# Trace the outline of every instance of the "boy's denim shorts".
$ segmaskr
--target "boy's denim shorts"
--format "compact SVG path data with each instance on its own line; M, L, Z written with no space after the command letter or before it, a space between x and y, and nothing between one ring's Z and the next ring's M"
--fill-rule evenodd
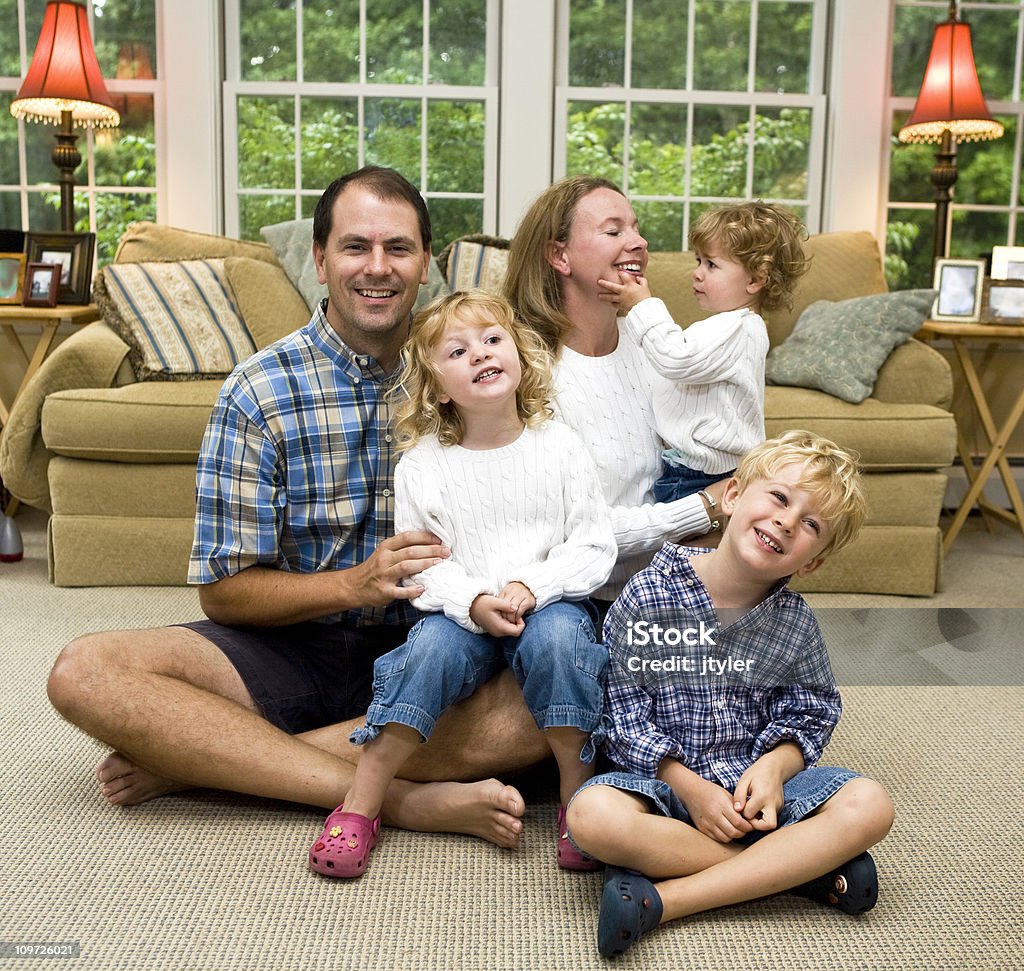
M784 803L778 814L778 829L802 820L823 804L849 781L859 777L858 773L843 768L828 766L816 766L800 771L783 785ZM591 786L604 785L645 797L655 813L694 825L684 805L667 782L622 771L613 771L592 778L582 785L576 794ZM735 842L753 842L771 832L754 830Z

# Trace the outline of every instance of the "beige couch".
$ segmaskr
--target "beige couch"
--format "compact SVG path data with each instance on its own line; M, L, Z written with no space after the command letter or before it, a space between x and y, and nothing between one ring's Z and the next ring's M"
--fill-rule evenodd
M128 346L101 320L68 338L51 356L15 407L0 450L0 473L11 492L26 504L53 511L49 521L50 577L57 585L183 584L192 532L195 460L220 380L138 382L127 359ZM951 463L955 447L955 424L948 410L952 392L951 370L939 353L912 339L895 350L882 367L872 396L856 406L806 388L770 387L766 390L767 433L808 427L860 452L864 468L871 515L859 539L800 585L805 590L930 595L942 575L939 515L947 477L940 471ZM267 246L138 223L126 233L116 256L118 262L226 257L225 268L238 309L258 348L306 323L309 310ZM772 345L784 339L805 307L817 299L840 300L886 290L876 241L867 233L834 233L810 238L811 269L801 282L793 309L769 317ZM688 253L653 253L648 276L678 321L694 320L701 315L692 301L689 273L694 261Z

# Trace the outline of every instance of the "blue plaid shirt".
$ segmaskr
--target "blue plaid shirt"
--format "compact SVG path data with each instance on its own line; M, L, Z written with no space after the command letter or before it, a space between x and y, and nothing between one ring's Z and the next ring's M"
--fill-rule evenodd
M188 579L193 584L209 583L256 565L300 573L349 568L366 560L381 541L394 534L393 476L396 459L392 444L390 411L385 394L392 380L372 358L352 352L330 326L320 305L307 326L258 353L237 367L223 385L208 425L197 468L197 515ZM322 619L354 626L413 623L417 613L405 602L395 602L384 608L364 608Z
M732 790L747 767L786 739L800 745L807 768L817 762L840 717L841 706L821 632L806 602L780 580L762 603L732 623L723 627L704 586L689 559L707 551L666 544L649 566L631 579L607 615L603 635L610 654L605 716L598 734L609 757L619 766L638 775L654 777L664 758L672 757L702 777Z

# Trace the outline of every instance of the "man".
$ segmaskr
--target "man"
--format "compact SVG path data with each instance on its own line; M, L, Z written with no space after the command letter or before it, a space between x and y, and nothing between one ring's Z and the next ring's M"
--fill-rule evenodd
M422 590L401 582L449 555L437 538L426 532L393 533L393 462L387 397L419 287L427 279L431 240L429 215L418 191L394 170L368 167L335 180L320 199L314 218L313 262L329 294L305 327L245 362L226 380L209 423L198 466L196 535L188 574L209 620L179 627L87 635L66 646L47 683L51 702L67 719L115 750L95 770L105 799L128 806L186 786L219 788L334 809L348 792L357 751L347 738L369 701L373 660L403 641L415 614L407 601ZM441 780L471 779L528 765L547 753L512 678L506 674L451 711L390 790L382 813L387 824L418 830L466 832L506 847L517 845L525 806L518 791L493 779L467 784Z

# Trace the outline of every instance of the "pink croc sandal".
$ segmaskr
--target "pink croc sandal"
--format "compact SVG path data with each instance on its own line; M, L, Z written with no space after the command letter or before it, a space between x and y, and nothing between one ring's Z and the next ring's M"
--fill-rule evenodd
M353 878L362 875L367 868L370 851L376 846L381 823L380 814L373 820L360 814L344 812L340 805L328 818L320 836L310 849L308 859L310 868L316 872L330 877Z
M566 806L559 806L557 822L558 829L557 856L558 865L564 869L580 872L589 872L602 869L604 864L576 848L569 839L566 824Z

